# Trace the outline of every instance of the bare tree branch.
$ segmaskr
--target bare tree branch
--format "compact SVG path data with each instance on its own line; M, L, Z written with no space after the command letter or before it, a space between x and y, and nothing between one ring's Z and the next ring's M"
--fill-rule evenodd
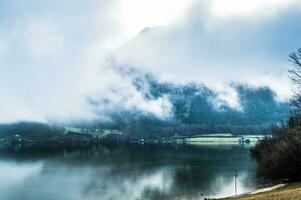
M290 74L289 76L294 86L293 92L294 94L290 101L291 105L293 106L296 113L301 114L301 48L294 52L289 55L289 61L290 61L292 65L292 69L288 70L289 74Z

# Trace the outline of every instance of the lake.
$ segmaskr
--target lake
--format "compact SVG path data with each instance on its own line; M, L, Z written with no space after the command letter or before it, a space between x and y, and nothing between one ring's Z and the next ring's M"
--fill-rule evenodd
M249 147L241 145L198 145L168 144L164 145L136 144L129 145L107 145L95 146L88 149L35 149L29 148L12 151L0 150L0 200L7 200L125 200L146 200L150 199L159 200L174 200L203 199L207 197L219 197L235 195L235 170L238 174L237 181L237 190L239 194L255 190L263 184L255 177L255 164L251 159L249 153Z

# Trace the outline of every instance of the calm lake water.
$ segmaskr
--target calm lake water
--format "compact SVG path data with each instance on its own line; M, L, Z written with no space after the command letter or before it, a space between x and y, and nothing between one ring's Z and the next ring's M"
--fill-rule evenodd
M234 173L238 171L237 186L238 193L243 193L254 190L261 186L255 175L255 166L250 157L247 147L236 145L197 146L193 145L138 145L116 146L101 146L79 150L20 150L12 152L4 150L0 151L0 200L7 200L120 200L175 199L203 199L207 197L221 197L235 194Z

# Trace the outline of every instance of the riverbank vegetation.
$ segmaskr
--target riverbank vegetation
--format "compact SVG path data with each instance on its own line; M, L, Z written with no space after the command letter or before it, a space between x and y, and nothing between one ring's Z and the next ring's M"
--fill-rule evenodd
M294 91L294 95L291 100L292 110L292 116L287 123L278 128L273 129L273 137L264 139L255 146L251 151L252 156L254 157L257 162L258 166L258 174L265 177L286 182L297 181L301 180L301 118L301 48L296 52L290 54L289 58L291 62L293 67L290 71L290 77L292 81L294 86L293 91Z

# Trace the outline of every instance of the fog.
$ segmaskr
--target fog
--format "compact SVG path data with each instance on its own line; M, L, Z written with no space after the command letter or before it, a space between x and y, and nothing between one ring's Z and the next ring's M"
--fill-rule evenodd
M41 1L30 0L26 2L18 0L13 2L1 2L0 16L0 123L7 123L21 121L56 122L89 121L93 120L112 121L108 114L116 109L135 110L153 115L161 119L173 116L172 104L168 96L159 96L155 98L145 98L145 91L139 90L133 83L133 76L121 72L122 70L133 69L154 75L159 81L185 85L191 83L204 84L219 94L212 102L226 101L233 108L242 111L237 92L232 85L236 83L247 84L254 87L267 86L276 92L279 101L286 101L291 94L290 85L286 72L288 68L287 55L298 48L301 40L298 36L300 32L299 19L301 14L299 1L286 1L285 6L281 0L272 5L267 0L258 5L253 5L251 10L240 13L244 9L240 3L231 0L228 7L223 10L218 7L219 1L203 1L199 3L192 1L188 3L179 0L174 5L172 1L166 1L163 6L156 0L150 10L142 4L132 0L127 6L121 1L70 1L47 0ZM111 102L106 104L94 104L98 101ZM142 87L147 91L149 87Z

